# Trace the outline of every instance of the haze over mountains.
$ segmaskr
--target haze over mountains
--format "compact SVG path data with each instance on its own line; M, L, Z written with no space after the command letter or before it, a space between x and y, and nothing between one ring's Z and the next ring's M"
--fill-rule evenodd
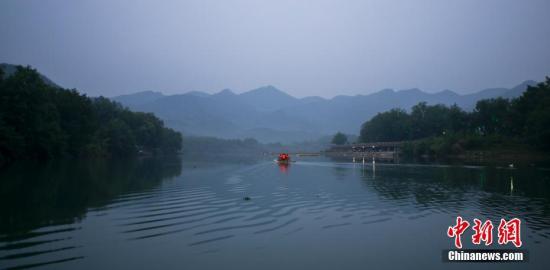
M113 98L133 110L154 113L166 122L167 126L180 131L185 135L206 136L225 138L254 138L262 142L281 142L286 143L317 139L323 136L331 135L339 131L350 134L358 134L361 125L377 113L394 108L408 109L420 102L450 105L456 104L466 110L473 110L476 102L482 99L499 97L510 98L520 96L527 87L537 82L526 81L512 88L490 88L471 94L461 95L449 90L433 93L427 93L417 89L395 91L388 88L369 95L339 96L329 99L317 97L296 98L272 86L266 86L240 94L236 94L227 88L215 94L209 94L197 91L175 95L164 95L159 92L147 91Z
M174 95L165 95L159 92L147 91L111 98L135 111L152 112L164 121L167 126L182 132L183 136L208 136L222 138L254 138L262 142L274 142L289 143L313 140L332 135L339 131L349 134L358 134L361 125L377 113L396 108L408 109L420 102L450 105L456 104L466 110L472 110L478 100L498 97L511 98L520 96L526 89L528 85L535 85L536 81L525 81L512 88L492 88L469 94L461 95L449 90L433 93L427 93L418 89L412 89L395 91L388 88L368 95L342 96L327 99L315 96L302 98L296 98L272 86L261 87L238 95L227 88L213 95L196 91ZM7 76L14 73L16 66L8 64L0 64L1 68ZM57 86L57 84L41 74L46 83Z

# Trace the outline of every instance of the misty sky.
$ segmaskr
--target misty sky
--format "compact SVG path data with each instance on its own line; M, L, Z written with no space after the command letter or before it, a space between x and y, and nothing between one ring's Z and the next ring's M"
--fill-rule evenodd
M65 88L76 88L90 95L110 96L147 90L161 91L170 94L195 90L213 93L225 88L240 92L266 85L273 85L297 97L316 95L330 97L341 94L366 94L385 88L403 89L417 87L431 92L448 89L463 93L490 87L511 87L527 79L541 80L550 73L550 1L517 0L513 1L494 0L370 1L317 0L313 1L284 0L264 1L201 0L193 1L122 1L108 0L100 1L0 0L0 62L31 65Z

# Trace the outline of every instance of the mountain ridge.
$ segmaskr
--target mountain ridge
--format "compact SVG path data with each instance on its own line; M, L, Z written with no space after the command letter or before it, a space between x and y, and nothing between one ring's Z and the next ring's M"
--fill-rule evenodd
M288 143L313 140L331 135L339 131L349 134L358 134L361 125L377 113L396 108L408 110L419 102L426 102L430 104L458 105L465 110L473 110L476 102L482 99L501 97L512 98L520 96L529 85L537 84L533 81L527 80L511 88L487 88L474 93L460 94L447 89L432 94L417 88L399 90L385 89L372 93L352 96L346 95L339 95L329 99L316 96L297 98L271 85L264 86L238 94L229 89L224 89L215 94L193 91L181 94L167 95L157 91L144 91L110 98L135 111L151 112L163 120L167 126L177 130L185 135L219 137L233 139L254 138L262 142L277 142ZM13 73L17 66L8 64L1 64L0 67L8 77ZM45 82L60 87L41 73L40 75Z
M167 125L184 133L196 136L210 136L226 138L241 138L252 137L264 142L280 142L287 143L315 139L341 131L350 134L357 134L361 125L377 113L396 108L408 110L419 102L450 105L456 104L465 110L472 110L478 100L497 97L512 98L521 95L528 85L534 85L535 81L525 81L511 88L487 88L474 93L460 94L447 89L432 94L417 88L399 90L385 89L372 93L352 96L341 95L328 99L316 96L297 98L271 85L261 87L237 94L227 88L217 93L197 96L188 94L167 95L146 104L137 105L128 101L128 95L113 98L134 110L152 112L158 115L166 121Z

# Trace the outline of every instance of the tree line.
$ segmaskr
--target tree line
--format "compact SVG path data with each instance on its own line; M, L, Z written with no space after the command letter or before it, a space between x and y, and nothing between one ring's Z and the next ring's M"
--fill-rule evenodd
M500 144L513 143L525 145L540 150L550 150L550 78L547 77L545 81L533 86L528 86L527 90L518 98L510 99L498 98L481 100L477 102L474 110L470 112L463 110L456 105L449 106L441 105L428 105L424 102L414 105L410 112L400 109L394 109L378 114L362 125L359 138L361 142L388 141L421 141L434 151L458 151L466 149L489 147ZM421 152L431 151L429 149L412 149Z
M181 134L164 126L162 121L150 113L133 112L104 97L91 98L79 93L74 89L64 89L47 84L41 78L39 73L32 68L19 66L14 74L5 77L0 68L0 163L20 159L48 159L62 157L86 157L131 156L141 152L150 153L174 153L181 149L182 139Z

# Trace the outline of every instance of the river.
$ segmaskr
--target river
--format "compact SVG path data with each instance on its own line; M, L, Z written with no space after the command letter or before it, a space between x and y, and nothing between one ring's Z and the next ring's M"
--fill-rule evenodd
M427 164L358 164L336 161L321 157L304 157L287 166L279 166L268 158L184 158L144 159L117 161L68 161L45 163L18 163L0 172L0 269L7 269L342 269L437 269L442 268L461 269L465 267L476 269L544 269L550 262L550 170L535 166L513 168L493 166L454 166ZM529 252L528 263L443 263L443 250L454 248L453 240L445 234L459 215L473 223L472 219L490 220L497 226L500 219L518 218L522 220L522 250ZM472 234L469 228L462 238L465 248L475 248L469 239ZM496 243L496 230L495 241L488 249L516 249L512 244L503 246Z

